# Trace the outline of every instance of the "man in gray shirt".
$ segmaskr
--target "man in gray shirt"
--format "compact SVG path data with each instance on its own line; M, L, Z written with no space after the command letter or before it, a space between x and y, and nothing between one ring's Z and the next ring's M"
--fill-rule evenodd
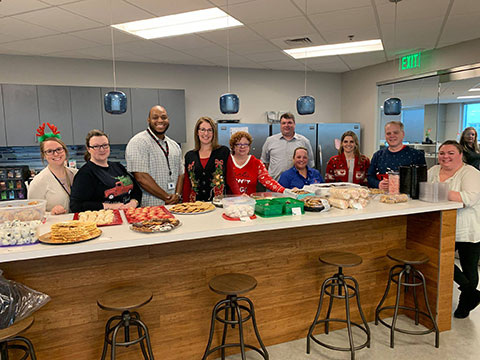
M311 145L308 139L302 135L295 133L295 118L293 114L288 112L281 115L280 124L281 133L268 137L263 146L261 160L266 166L271 176L277 181L282 173L293 166L293 154L295 149L299 147L305 147L308 151L309 162L308 167L314 167L314 156Z

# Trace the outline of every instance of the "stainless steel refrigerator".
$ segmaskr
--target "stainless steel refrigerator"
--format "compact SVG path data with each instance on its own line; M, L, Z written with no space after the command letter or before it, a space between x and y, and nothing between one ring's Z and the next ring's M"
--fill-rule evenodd
M229 143L230 138L233 133L237 131L246 131L252 136L253 140L250 151L250 153L259 159L261 158L262 148L265 141L270 134L270 124L264 124L260 123L256 124L236 123L217 123L218 136L218 140L219 144L224 145L230 148Z
M327 164L331 157L338 154L335 144L335 139L339 140L344 132L350 130L354 132L361 142L361 128L359 123L312 123L308 124L296 123L295 132L304 136L310 141L315 157L315 166L324 177ZM280 132L280 124L273 124L271 131L272 135Z

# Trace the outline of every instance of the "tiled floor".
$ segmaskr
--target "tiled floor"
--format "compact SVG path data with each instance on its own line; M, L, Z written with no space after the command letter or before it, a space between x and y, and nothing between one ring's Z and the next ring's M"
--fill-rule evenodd
M440 348L434 348L434 335L414 336L399 333L395 334L395 349L390 349L389 344L389 329L381 325L376 326L373 322L369 323L372 339L371 347L357 351L355 358L359 360L381 359L410 360L418 359L425 360L441 360L446 359L476 360L480 359L480 305L465 319L452 319L452 330L440 333ZM326 349L312 342L310 355L306 355L306 338L268 347L270 360L311 360L322 359L327 360L350 359L350 354L346 352L339 352ZM327 336L330 343L340 346L346 346L346 330L342 329L331 333ZM411 324L409 319L399 317L398 326L406 328ZM259 360L263 358L250 350L247 354L247 360ZM457 304L459 292L454 285L453 304L455 310ZM240 355L227 357L228 360L241 360Z

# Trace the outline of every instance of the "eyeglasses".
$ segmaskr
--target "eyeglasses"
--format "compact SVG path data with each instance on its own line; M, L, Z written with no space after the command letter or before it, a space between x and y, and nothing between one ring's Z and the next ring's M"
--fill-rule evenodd
M235 145L235 146L241 148L245 147L249 147L251 145L247 143L238 143L236 144Z
M88 147L97 151L97 150L101 149L105 150L109 149L110 145L108 144L101 144L103 145L98 145L88 146Z
M44 154L49 155L53 155L54 153L58 154L62 154L65 151L63 147L58 147L60 148L53 149L49 149L44 151Z
M198 131L203 132L213 133L213 129L211 128L199 128Z

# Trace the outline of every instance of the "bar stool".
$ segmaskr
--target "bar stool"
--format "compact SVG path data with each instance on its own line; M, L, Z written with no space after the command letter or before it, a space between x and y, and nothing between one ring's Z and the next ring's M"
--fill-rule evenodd
M390 329L390 347L394 349L394 335L395 331L412 335L424 335L435 331L435 347L439 348L439 330L430 308L427 295L427 290L425 278L421 271L417 270L413 265L418 265L427 263L429 259L427 255L419 251L407 249L392 249L387 252L387 257L402 264L393 266L390 270L386 290L381 300L376 309L375 316L375 324L381 323ZM396 323L399 309L401 309L415 312L415 324L419 325L419 315L421 314L429 318L433 325L432 328L422 331L417 331L401 329L396 327ZM400 299L401 286L405 286L405 293L411 287L413 290L414 307L399 305ZM395 305L382 307L387 297L392 282L397 283L397 288ZM419 310L416 288L422 285L427 312ZM393 319L391 324L386 323L380 316L381 312L388 309L394 309Z
M241 355L241 360L246 360L245 347L254 350L260 354L266 360L270 359L268 353L262 341L257 327L253 302L246 297L239 297L238 295L246 293L254 289L257 285L256 279L246 274L234 273L229 273L216 276L209 281L209 288L214 292L221 295L226 295L226 299L219 301L215 306L212 313L209 339L202 360L206 360L209 355L221 349L221 359L225 360L225 349L231 347L240 347ZM260 345L261 349L244 343L243 324L251 318L256 337ZM215 320L223 324L222 344L211 349L215 327ZM233 328L238 324L239 336L239 343L225 343L227 335L227 330L229 325ZM241 310L246 312L247 316L242 316ZM224 311L224 316L219 315Z
M19 336L19 334L25 331L33 325L34 319L33 317L29 317L22 320L17 323L15 323L8 327L0 330L0 359L9 359L9 355L8 353L9 349L18 349L24 351L24 353L21 359L23 360L29 357L33 360L36 360L36 357L33 345L30 340L22 336ZM17 344L8 344L11 342L22 342L27 345Z
M360 298L359 285L355 278L343 274L343 267L353 267L362 264L362 258L358 255L346 252L328 252L320 255L319 260L321 263L338 267L338 272L324 281L321 288L319 304L314 320L309 330L307 338L307 354L310 354L310 339L318 344L332 350L343 351L350 351L352 360L355 360L355 351L366 347L370 347L370 330L361 307ZM340 347L331 345L317 339L313 334L316 325L320 323L324 323L325 329L325 333L329 334L329 322L334 322L347 323L347 328L350 347ZM334 298L345 300L346 319L330 318ZM350 316L350 298L356 297L358 309L364 326L351 321ZM352 333L352 325L362 330L366 335L366 341L358 346L354 344ZM326 318L321 320L319 318L325 294L330 297Z
M109 290L101 295L97 301L97 304L102 310L122 312L122 315L117 315L112 317L107 321L105 329L105 336L102 356L101 359L105 360L108 349L108 345L111 345L111 360L115 359L116 351L117 346L127 347L139 343L145 360L154 360L149 334L147 326L141 321L139 313L131 310L137 309L147 304L152 300L153 296L151 291L141 287L135 286L124 286ZM138 337L132 340L130 336L130 327L134 327L137 329ZM124 342L117 342L117 334L123 327ZM111 324L116 321L116 324Z

